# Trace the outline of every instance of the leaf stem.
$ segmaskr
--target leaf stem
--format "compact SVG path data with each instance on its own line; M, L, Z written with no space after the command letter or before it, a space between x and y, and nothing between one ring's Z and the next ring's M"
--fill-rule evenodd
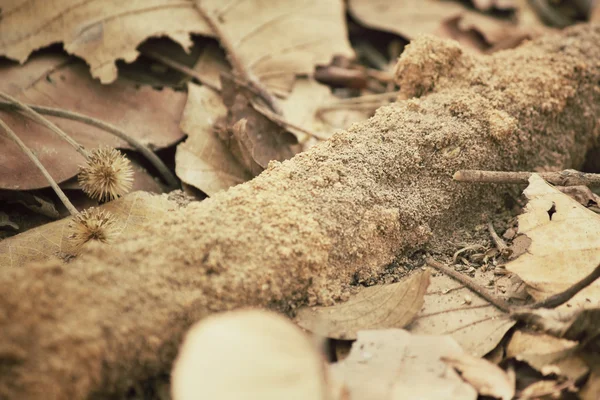
M271 110L277 114L282 115L283 113L275 98L270 94L258 80L253 78L245 66L241 61L237 55L235 49L226 33L221 28L220 24L215 20L214 16L203 7L200 0L195 0L194 5L197 10L206 21L215 34L219 39L222 46L226 51L229 61L235 72L237 74L251 86L257 89L259 97L264 101Z
M480 297L487 301L500 310L506 313L510 312L511 308L509 304L503 300L491 294L483 287L468 277L458 272L453 270L441 263L435 261L432 257L428 256L426 259L426 264L432 267L464 285Z
M27 116L51 130L70 144L87 160L90 156L83 146L78 143L66 133L54 124L27 105L19 100L5 93L0 92L0 98L14 104L15 107L24 112Z
M6 123L0 118L0 126L19 147L23 151L42 173L59 198L65 206L72 216L76 216L79 212L70 201L46 169L35 155Z
M147 146L118 128L110 124L94 118L78 113L62 109L42 106L25 105L38 113L65 119L77 121L103 130L125 141L142 154L157 170L164 180L170 187L175 188L179 187L179 183L177 179L159 157ZM5 108L19 108L15 102L6 102L0 101L0 107Z
M526 184L533 173L540 175L545 180L552 184L560 186L577 186L581 185L590 186L600 186L600 174L586 173L574 170L566 170L555 172L542 172L538 173L534 172L494 171L476 170L459 170L454 174L453 179L459 182L482 183L522 183Z

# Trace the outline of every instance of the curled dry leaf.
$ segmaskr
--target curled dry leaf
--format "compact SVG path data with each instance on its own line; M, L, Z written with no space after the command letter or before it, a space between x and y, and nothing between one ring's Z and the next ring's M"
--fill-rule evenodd
M307 399L324 400L326 396L326 386L323 362L314 345L304 333L283 316L261 310L245 310L225 313L209 317L194 325L187 333L172 371L172 394L174 400L217 399L222 400L242 400L246 399L277 400L283 399L302 400Z
M513 24L482 14L471 11L464 5L454 1L418 0L350 0L349 5L350 12L360 22L369 27L395 33L408 39L412 39L421 34L435 34L439 36L454 39L469 47L479 50L486 50L515 36L521 39L513 42L515 46L526 37L526 33Z
M357 340L353 345L349 356L342 361L331 366L330 371L334 378L343 382L352 400L375 400L388 399L393 400L410 399L433 400L468 400L477 398L477 393L471 386L464 382L454 370L441 361L441 357L459 354L464 351L450 336L415 335L400 329L383 330L358 332Z
M184 137L179 127L179 119L185 105L185 94L166 88L160 91L147 87L136 88L123 79L109 86L103 86L89 76L86 65L61 55L43 54L34 57L22 67L6 61L0 63L0 90L12 95L24 102L35 105L55 107L84 114L113 124L152 148L168 147ZM2 118L36 154L52 176L59 183L73 177L84 160L70 145L46 128L12 112L3 113ZM29 160L7 136L0 133L0 167L5 173L0 174L0 188L15 190L29 190L47 187L48 183ZM88 149L104 146L116 148L130 148L127 143L99 129L77 122L48 117L57 125Z
M544 374L544 371L550 366L554 367L553 372L559 375L565 376L574 381L577 381L585 376L590 370L583 359L575 353L577 342L558 338L542 333L532 333L521 331L516 331L511 338L506 349L506 357L515 359L526 362L532 367Z
M196 64L194 65L193 70L203 78L203 82L207 82L214 87L221 89L221 84L220 77L222 72L231 73L231 68L221 47L217 43L211 42L205 46Z
M2 5L2 24L0 28L0 54L23 63L33 51L61 41L65 50L69 53L83 58L90 66L92 76L99 78L102 83L110 83L115 81L117 77L116 61L120 59L131 62L138 57L137 46L150 37L167 36L185 48L191 47L190 33L211 35L212 31L201 16L195 11L193 3L185 1L173 2L168 0L134 1L123 2L118 0L97 1L59 0L49 3L45 0L35 0L24 3L18 0L9 0Z
M228 109L226 120L227 131L220 137L228 146L231 152L244 168L254 176L258 175L273 160L282 161L290 158L300 150L296 139L293 135L277 125L253 108L252 101L255 97L249 90L235 83L232 79L221 76L223 102Z
M431 282L424 298L424 305L414 321L406 329L415 334L451 335L467 353L480 357L492 350L502 339L506 333L515 323L507 315L500 311L459 283L446 276L438 274L431 277ZM465 299L466 295L471 297L471 304L466 304Z
M327 113L324 119L319 118L317 112L322 107L326 107L332 104L337 103L340 99L333 95L329 87L309 78L298 78L294 84L293 90L287 98L280 103L283 110L286 120L296 125L309 130L318 134L318 139L324 139L328 138L338 129L347 129L352 123L366 120L371 114L370 110L359 110L341 107ZM290 132L294 134L300 143L304 143L311 138L304 132L300 132L290 128Z
M510 400L514 397L515 391L515 378L513 370L506 372L496 365L485 359L475 357L465 353L451 355L442 357L442 360L453 367L461 373L462 378L473 386L481 396L489 396L503 400Z
M350 57L355 56L347 36L343 2L339 0L318 1L310 0L299 0L291 2L287 0L250 0L226 3L220 0L202 0L199 5L217 21L220 30L232 47L235 56L245 69L274 93L285 96L291 91L296 75L311 75L316 64L328 64L335 54Z
M176 173L182 181L201 190L209 196L252 178L251 174L236 160L225 143L220 139L213 126L216 121L226 116L227 110L219 95L210 89L193 84L188 84L188 98L181 122L181 129L188 134L188 139L178 146L176 154Z
M402 328L412 321L423 305L423 297L429 284L430 272L421 270L416 272L406 279L397 283L363 288L346 302L328 307L306 307L297 311L296 322L303 328L326 337L338 339L355 339L358 331L391 328Z
M18 268L32 262L42 261L53 258L63 258L78 252L77 244L68 239L71 232L69 228L70 218L66 218L61 220L49 223L4 240L0 244L0 268ZM158 196L143 192L134 192L122 198L103 205L100 209L110 212L115 219L113 232L117 232L123 237L134 234L140 226L162 216L169 211L177 208L177 205L165 196Z
M571 198L548 184L539 175L535 174L529 179L530 185L523 191L529 201L525 209L525 213L519 216L519 233L526 235L532 242L526 253L506 265L507 269L517 274L528 286L528 292L537 300L541 300L553 294L564 290L593 271L600 262L600 217ZM576 304L597 305L600 300L600 282L596 281L569 301L566 306Z

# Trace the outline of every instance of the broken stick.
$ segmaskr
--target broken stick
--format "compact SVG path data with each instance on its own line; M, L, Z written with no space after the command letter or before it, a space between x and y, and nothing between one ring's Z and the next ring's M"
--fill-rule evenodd
M460 170L454 174L453 179L460 182L487 183L517 183L528 184L532 174L538 174L545 180L550 183L559 186L600 186L600 174L586 173L574 170L565 170L557 172L519 172L497 171L471 170Z

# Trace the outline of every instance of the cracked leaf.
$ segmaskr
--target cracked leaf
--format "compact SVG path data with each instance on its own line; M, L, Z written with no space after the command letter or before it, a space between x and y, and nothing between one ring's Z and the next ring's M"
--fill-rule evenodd
M185 48L189 48L191 44L190 33L211 35L212 31L195 9L192 1L180 0L134 0L125 2L118 0L57 0L53 1L39 0L26 1L18 0L5 0L2 5L2 22L0 26L0 54L17 61L24 63L33 51L55 43L63 43L64 48L68 53L81 57L89 64L92 76L99 78L102 83L110 83L115 81L117 77L116 60L121 59L132 63L139 56L136 47L149 37L167 36Z
M42 261L53 258L61 259L66 255L71 254L74 250L68 239L69 232L68 225L71 218L65 218L41 226L4 240L0 242L0 268L19 268L29 263ZM122 198L105 204L100 208L111 212L116 218L121 237L131 235L138 231L139 227L151 220L159 218L169 211L178 208L176 204L168 199L166 195L160 196L154 195L144 192L133 192Z
M388 285L381 285L363 288L346 302L328 307L305 307L299 310L296 317L296 323L305 329L319 334L326 337L338 339L355 339L358 331L363 330L404 327L412 321L423 305L423 297L429 284L430 273L426 271L418 271L403 281Z
M179 119L183 109L186 95L167 88L159 91L148 87L137 88L122 79L109 86L102 85L90 78L86 66L82 63L64 55L44 54L32 58L26 65L20 66L5 61L0 63L0 89L24 102L35 105L55 107L84 114L114 125L140 141L154 148L168 147L181 139L184 135L179 128ZM79 165L85 161L69 144L48 129L14 112L2 112L1 117L36 154L42 163L59 184L77 174ZM15 190L29 190L47 187L49 183L18 147L4 132L0 133L0 188ZM97 128L82 123L54 117L47 117L85 147L90 149L105 145L120 148L130 148L126 142Z
M413 323L405 328L415 334L451 335L469 354L480 357L488 353L501 341L505 334L515 323L507 315L484 300L459 283L444 275L438 274L431 277L431 282L424 299L424 305ZM467 296L471 300L466 302Z
M291 2L286 0L249 0L233 2L224 2L220 0L203 0L199 3L214 19L242 65L257 79L273 92L284 97L291 91L296 75L311 75L316 64L328 64L335 54L352 58L354 54L347 37L343 2L339 0L299 0Z
M539 175L534 174L529 179L530 185L523 191L529 201L523 214L519 216L519 233L527 236L532 241L526 253L505 265L508 270L515 273L527 284L529 293L537 300L541 300L565 289L592 272L600 262L600 217L580 204L569 196L546 183ZM568 307L578 304L589 306L597 306L600 301L600 282L596 281L579 293L562 307Z
M219 95L210 89L193 84L188 84L188 99L181 122L181 129L188 134L188 139L178 146L176 156L176 173L184 182L201 190L209 196L252 178L250 174L243 168L233 156L226 144L222 142L213 129L213 124L228 113Z
M446 336L418 335L399 329L387 329L389 330L359 331L357 340L353 345L349 356L342 361L332 365L329 370L333 379L343 382L351 400L377 400L384 399L395 400L408 399L437 400L445 399L460 400L477 399L477 393L471 386L463 381L455 370L449 367L442 361L440 357L461 354L463 351L453 338Z

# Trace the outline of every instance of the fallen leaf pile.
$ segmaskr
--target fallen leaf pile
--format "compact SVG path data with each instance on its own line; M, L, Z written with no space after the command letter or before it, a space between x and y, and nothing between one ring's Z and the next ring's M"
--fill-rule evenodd
M178 209L253 179L276 162L283 162L370 115L411 89L394 81L396 61L407 43L424 33L455 40L470 54L487 54L506 49L580 21L600 21L600 7L591 1L461 0L296 0L251 0L222 2L218 0L84 1L7 0L0 11L0 91L18 102L0 101L0 120L11 128L49 174L57 189L5 128L0 131L0 269L18 269L49 260L67 263L87 248L74 245L72 223L92 208L106 212L117 240L136 237L136 231ZM596 280L555 308L543 304L592 275L600 263L599 194L584 186L555 187L534 173L523 193L527 201L516 221L495 220L485 229L504 228L484 243L456 243L456 254L434 254L470 280L460 282L426 262L431 255L417 252L405 257L407 269L395 265L386 285L373 285L357 276L348 301L326 307L290 309L291 320L267 311L251 309L210 316L196 323L185 335L164 394L137 398L208 399L321 399L326 400L469 399L600 398L600 283ZM87 151L105 147L121 150L132 167L133 192L111 202L87 198L78 182ZM80 152L18 106L24 102L64 131L85 150ZM148 384L155 391L166 378L159 377ZM76 210L59 199L62 189ZM7 359L0 348L0 374ZM481 293L498 298L502 308ZM428 60L435 63L440 54L431 53Z

